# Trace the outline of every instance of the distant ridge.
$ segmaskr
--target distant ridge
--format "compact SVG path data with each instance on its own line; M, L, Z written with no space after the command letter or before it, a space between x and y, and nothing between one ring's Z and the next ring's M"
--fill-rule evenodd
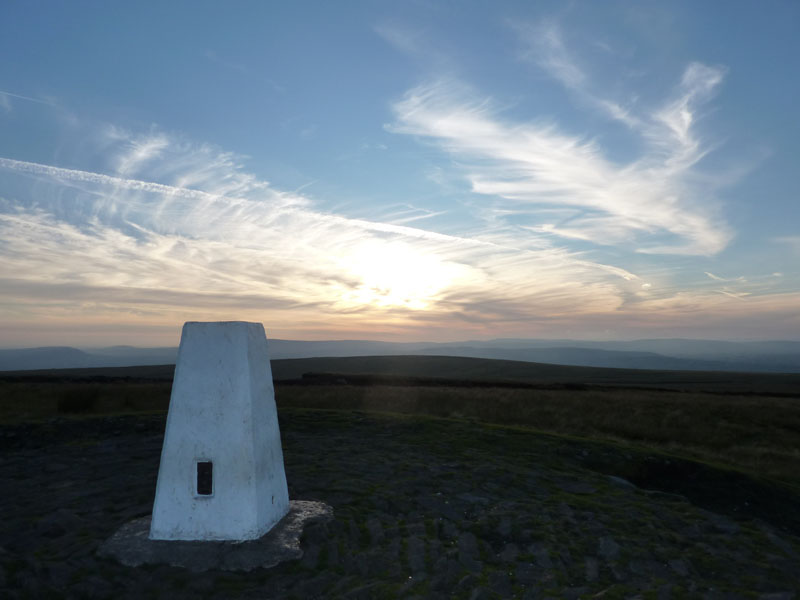
M361 340L305 341L270 339L269 344L272 359L327 357L414 355L468 357L591 367L693 371L735 371L800 373L800 341L732 342L705 340L660 339L613 342L507 339L445 343L422 342L402 343ZM129 346L114 346L106 348L80 349L69 347L49 347L0 350L0 371L157 365L175 364L178 348L140 348Z
M270 362L276 385L321 385L357 384L371 378L375 384L406 379L412 385L455 385L471 387L473 381L480 385L494 383L504 387L519 384L523 387L536 386L588 386L667 389L694 392L698 391L728 394L761 394L800 397L800 373L762 373L625 369L571 366L505 360L442 356L395 355L387 356L334 357L274 359ZM89 368L12 371L0 373L0 381L102 381L118 379L158 381L172 381L175 365L154 366Z
M177 348L138 348L117 346L112 348L87 351L69 347L46 347L19 349L8 349L0 350L0 371L110 367L138 366L174 363L177 357Z
M96 366L92 356L78 349L69 347L41 347L11 350L0 350L0 370L20 370L50 368L82 368Z

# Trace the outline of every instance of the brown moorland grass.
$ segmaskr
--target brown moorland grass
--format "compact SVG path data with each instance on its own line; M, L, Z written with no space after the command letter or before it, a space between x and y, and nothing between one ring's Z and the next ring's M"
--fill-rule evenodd
M318 384L313 379L292 385L276 380L277 406L403 413L470 419L507 426L520 426L553 433L620 442L727 465L800 485L800 396L727 393L734 380L706 380L713 392L597 386L596 371L605 377L630 378L628 370L584 370L593 386L575 382L571 371L568 386L527 385L526 381L511 383L509 365L504 366L505 385L454 379L467 367L483 365L485 369L503 361L442 361L440 357L414 357L414 361L392 359L352 362L352 369L369 367L378 372L396 370L401 378L407 375L418 381L382 383L379 378L364 385L339 384L336 377ZM167 410L169 400L172 366L143 368L80 370L8 376L0 380L0 422L40 420L58 416L103 415ZM760 375L747 381L751 387L762 388L762 379L780 393L797 392L793 377L774 378ZM435 372L440 366L452 380L433 382L418 378ZM308 359L302 366L331 367L324 359ZM714 374L696 373L695 385ZM685 386L685 374L671 374ZM299 367L294 361L277 361ZM634 374L644 379L645 372Z
M118 381L96 382L54 381L28 382L19 381L0 381L0 422L34 421L58 416L86 414L99 415L156 411L167 411L171 389L171 382L140 382Z
M800 399L795 398L626 389L592 389L588 390L399 386L304 385L276 387L278 407L294 407L421 414L452 418L464 418L503 425L528 427L547 432L628 443L735 467L800 486Z

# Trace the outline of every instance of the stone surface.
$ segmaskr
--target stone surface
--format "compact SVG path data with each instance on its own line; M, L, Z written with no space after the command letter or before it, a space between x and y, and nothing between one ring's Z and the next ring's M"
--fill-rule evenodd
M243 540L260 538L288 512L289 502L267 342L262 324L239 322L188 322L183 327L172 391L153 507L150 538L165 540Z
M305 524L311 521L325 521L333 518L333 509L323 502L307 501L291 501L289 513L261 539L238 542L217 541L152 540L148 535L151 517L142 517L124 525L99 548L99 555L114 558L126 566L134 567L147 564L166 564L195 571L218 569L230 571L250 571L257 568L270 568L284 561L302 558L303 552L299 542Z
M304 557L249 571L230 572L220 568L197 572L163 563L128 567L96 550L127 522L150 514L164 429L164 415L88 418L0 427L0 515L0 598L25 598L214 599L398 598L467 599L474 593L495 598L611 598L708 599L789 598L800 588L800 537L768 519L750 520L725 513L740 529L719 528L719 512L640 490L623 491L601 472L585 468L574 457L584 446L597 453L597 444L471 423L341 412L282 409L280 415L290 496L317 499L334 507L332 519L309 521L298 541ZM598 490L593 494L563 491L561 482L585 481ZM62 523L63 534L51 538L38 528L46 520ZM45 467L54 457L71 468L46 474ZM460 562L460 539L465 561L480 570L472 572ZM488 502L469 502L471 496L486 498ZM108 451L108 439L115 440L116 450Z

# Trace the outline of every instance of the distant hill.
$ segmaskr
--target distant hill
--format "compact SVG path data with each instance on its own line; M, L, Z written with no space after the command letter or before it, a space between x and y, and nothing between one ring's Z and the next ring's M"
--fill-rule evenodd
M0 350L0 370L19 370L53 368L81 368L95 366L106 366L96 364L97 362L93 356L76 348L66 347L41 347L35 348L4 350Z
M397 343L354 340L330 341L294 341L270 340L271 357L277 358L337 357L381 355L434 355L526 361L567 365L621 368L687 370L752 371L761 372L800 372L800 342L786 341L764 342L724 342L709 340L684 340L678 339L602 342L567 340L541 340L507 339L453 343Z
M517 361L440 356L395 356L328 357L270 360L275 383L298 381L305 374L336 374L332 377L309 378L310 383L321 382L325 384L358 383L358 378L348 378L353 375L426 380L438 379L449 385L467 385L471 382L534 385L572 385L652 388L744 394L750 393L787 395L800 397L800 373L737 373L727 372L626 369L568 366ZM31 370L0 373L0 380L57 381L127 378L131 380L151 380L172 381L174 365L151 366Z
M116 367L150 365L175 363L177 358L177 348L137 348L124 346L88 351L69 347L48 347L0 350L0 371L43 369L60 369L102 367Z
M453 380L534 384L570 384L621 387L639 387L731 393L770 393L800 396L800 373L764 373L627 369L571 366L505 360L442 356L385 356L337 357L272 360L272 372L276 381L300 378L304 373L333 373L342 375L345 382L348 374L386 375L400 377L439 378Z
M617 368L690 370L725 370L725 362L709 360L675 358L650 352L609 350L573 347L539 348L478 348L466 346L445 346L443 347L430 347L422 350L417 354L457 356L534 362L565 365Z
M496 359L592 367L694 371L738 371L800 373L800 341L734 342L704 340L660 339L613 342L507 339L450 343L434 343L430 342L400 343L362 340L306 341L270 339L270 355L274 359L363 356L428 355ZM0 371L71 368L140 366L175 363L178 348L139 348L128 346L115 346L104 348L80 349L68 347L54 347L0 350Z

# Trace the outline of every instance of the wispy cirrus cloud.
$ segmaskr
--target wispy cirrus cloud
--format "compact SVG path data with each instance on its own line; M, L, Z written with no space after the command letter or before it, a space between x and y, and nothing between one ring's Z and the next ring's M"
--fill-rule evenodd
M370 221L296 209L310 202L302 196L272 190L266 182L256 181L250 174L242 174L235 170L226 174L211 187L217 190L213 192L177 185L170 185L74 169L69 169L0 157L0 168L27 174L46 177L64 184L89 184L118 191L141 192L155 196L157 200L146 203L147 208L159 207L154 211L149 211L149 217L143 214L135 214L136 221L158 229L173 228L188 232L191 223L197 224L192 215L196 213L208 219L208 229L203 235L216 235L212 226L227 217L245 226L247 216L277 217L290 215L309 219L332 226L346 226L354 229L396 235L408 238L476 246L504 247L492 242L460 237L396 224ZM197 171L177 175L180 183L201 181L207 182L211 174L230 162L230 156L223 155ZM171 215L165 215L164 207L169 207L173 198L194 202L191 208L184 205L172 206ZM146 205L117 200L117 204L134 211ZM255 191L261 194L257 200L247 198ZM127 163L128 158L124 154L118 162ZM189 219L183 222L174 220L176 216Z
M689 190L683 181L692 174L691 169L709 152L713 145L700 139L695 131L700 108L712 98L723 82L727 69L718 65L708 65L695 61L687 65L678 83L662 105L642 108L638 93L634 91L621 98L603 92L574 55L566 47L561 29L556 21L546 20L535 24L518 24L514 26L524 47L522 58L537 65L565 87L582 103L625 125L648 144L648 151L636 161L640 172L645 172L654 182L671 180L674 187L681 185L684 196L698 190ZM738 178L735 173L718 177L717 186L723 186L727 180L733 181Z
M425 37L417 30L403 27L396 23L384 22L376 25L373 29L378 35L395 48L404 53L411 55L419 55L430 48Z
M746 277L741 275L733 277L724 277L708 271L702 273L713 282L712 287L708 288L705 293L717 294L738 300L762 298L759 302L755 302L754 306L763 303L763 297L785 298L786 289L782 283L783 274L779 272L770 272L752 273Z
M596 85L564 42L560 27L551 20L535 24L513 24L524 47L521 58L538 66L576 95L580 103L626 125L644 144L644 150L633 160L623 164L612 160L597 138L566 133L555 122L535 118L525 121L507 119L491 98L453 79L440 79L411 89L393 107L396 118L389 131L418 136L434 142L455 158L476 193L489 197L494 204L488 213L494 222L511 222L501 215L527 215L534 224L519 225L531 232L606 245L634 245L638 252L649 253L714 255L724 249L734 234L720 215L710 178L700 178L693 169L706 154L710 145L701 142L694 130L699 107L710 99L724 77L725 69L691 62L665 103L646 109L595 92Z
M667 167L679 172L693 166L709 151L699 140L693 130L698 107L711 98L722 81L725 73L725 69L692 62L687 67L683 74L677 93L674 98L652 115L656 123L664 126L669 135L648 125L644 129L644 133L655 147L661 147L664 151Z
M562 31L557 22L549 19L536 23L514 23L510 26L516 31L523 48L520 56L522 60L535 64L577 96L583 103L632 128L642 127L642 122L632 113L632 109L625 104L633 104L633 98L625 102L609 98L596 93L590 77L564 42Z
M10 320L3 328L74 332L69 323L100 330L137 322L143 330L161 327L174 336L175 325L186 320L252 319L272 323L273 335L313 337L355 335L417 339L430 337L524 335L597 335L598 327L644 317L643 306L674 312L683 307L719 306L720 300L763 307L770 303L752 296L734 299L718 293L694 294L664 289L621 267L590 260L586 255L553 245L548 234L501 227L480 233L444 232L409 225L430 213L413 206L385 211L385 220L367 220L316 210L312 198L279 190L245 170L240 156L157 131L139 134L117 129L98 143L109 172L72 169L5 158L0 159L0 179L23 191L25 180L36 180L22 196L0 199L0 305Z
M697 159L697 150L687 130L669 129L669 138L678 137L678 147L674 152L662 154L662 143L674 143L661 137L654 140L654 149L630 164L618 164L610 160L596 141L566 134L550 123L512 121L501 117L489 98L483 98L459 83L439 81L412 89L393 106L396 119L390 130L431 140L457 159L474 192L509 202L516 211L536 215L540 209L568 208L578 210L560 223L546 222L530 228L535 231L606 244L638 243L637 251L650 253L713 254L723 249L731 236L729 229L688 180L688 169ZM684 109L671 108L661 115L671 114ZM670 107L688 105L682 101Z
M516 30L524 44L522 58L536 63L564 85L569 88L579 90L585 85L587 78L583 69L579 67L575 59L566 48L561 31L557 24L551 20L545 20L538 23L512 23L511 27Z
M721 277L713 273L705 271L704 274L711 279L715 281L724 282L734 282L746 283L747 281L745 277L741 276L734 278L729 278Z
M123 176L135 175L140 169L151 161L157 159L169 145L169 140L162 132L151 135L136 136L132 138L124 132L120 132L110 127L108 133L109 137L124 141L130 150L117 156L116 172Z
M243 170L239 157L204 144L194 144L155 130L142 135L109 128L100 145L111 174L1 158L0 169L8 177L34 178L30 197L0 200L0 223L3 293L30 320L67 310L71 318L85 310L97 314L129 314L141 319L242 318L286 320L277 316L290 309L293 321L321 328L331 314L362 327L375 322L387 329L401 322L428 332L433 314L445 322L457 319L477 327L570 310L574 315L615 309L624 301L625 291L638 276L615 266L598 263L546 243L517 245L515 238L502 235L455 235L408 225L431 214L412 207L390 213L383 222L318 211L308 197L278 190ZM226 310L221 304L224 297L231 299Z

